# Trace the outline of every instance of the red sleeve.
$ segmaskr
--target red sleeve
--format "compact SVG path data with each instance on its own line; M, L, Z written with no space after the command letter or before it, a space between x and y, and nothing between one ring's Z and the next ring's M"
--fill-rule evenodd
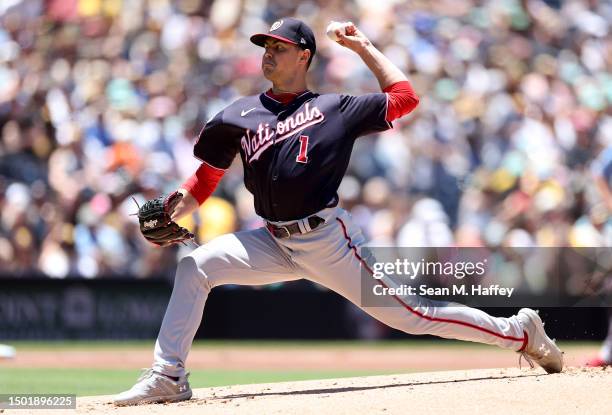
M419 103L419 99L412 87L409 81L400 81L389 86L384 89L383 92L387 93L388 99L388 104L386 120L390 122L407 114L414 110Z
M225 170L214 167L206 163L202 163L195 173L180 186L186 190L197 200L200 205L213 193L224 174Z

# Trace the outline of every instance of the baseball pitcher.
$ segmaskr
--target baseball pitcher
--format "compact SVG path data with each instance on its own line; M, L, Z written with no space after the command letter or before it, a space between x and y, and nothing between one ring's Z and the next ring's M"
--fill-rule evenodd
M155 347L153 367L145 372L131 389L116 396L115 405L123 405L187 400L192 396L184 364L201 321L206 300L212 288L225 284L259 285L304 278L328 287L359 306L362 268L370 269L359 252L365 238L347 212L338 207L337 189L346 171L354 141L362 136L392 128L391 122L412 111L420 102L406 76L381 53L354 24L350 23L335 31L339 44L355 52L373 73L380 85L381 92L357 96L342 94L319 94L308 89L305 76L316 52L315 35L304 22L290 17L274 22L267 33L254 34L249 40L263 48L261 69L273 87L259 95L244 97L225 108L206 123L193 148L202 165L178 190L167 197L148 202L140 210L141 231L148 240L161 246L190 239L193 235L176 224L176 220L192 212L210 196L237 154L242 158L245 186L253 194L256 212L265 220L265 227L223 235L198 248L179 261L173 290ZM362 307L365 312L391 327L413 334L424 334L489 344L519 352L538 363L549 373L560 372L563 366L562 353L544 331L542 322L535 311L525 308L511 318L497 318L470 307L445 307L443 303L421 298L413 300L389 296L385 307ZM382 283L372 277L371 286Z

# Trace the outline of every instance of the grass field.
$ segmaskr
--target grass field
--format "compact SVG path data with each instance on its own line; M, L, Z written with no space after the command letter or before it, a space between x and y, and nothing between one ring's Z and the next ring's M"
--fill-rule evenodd
M139 372L134 370L104 369L83 368L79 369L35 368L13 368L0 366L0 392L5 393L75 393L80 396L113 394L131 387L139 376ZM390 371L336 370L289 370L191 370L190 381L193 388L231 385L348 377L369 375L388 374ZM317 348L326 349L332 347L348 348L373 347L388 348L413 346L415 342L373 342L331 341L327 342L269 341L200 341L194 343L192 350L203 349L216 349L228 344L233 347L258 348L308 349ZM19 351L70 350L127 350L140 349L150 351L154 345L153 341L132 341L70 341L52 342L18 341L10 343Z
M492 346L483 344L444 339L419 339L417 340L377 340L373 341L363 340L354 341L350 340L325 341L311 340L302 341L294 340L198 340L193 343L192 350L218 349L228 346L235 348L251 348L256 347L262 349L270 348L277 349L320 349L324 350L329 348L358 350L363 349L418 349L429 348L444 349L463 348L467 346L476 350L480 348L487 349ZM140 349L152 351L155 344L155 340L98 340L94 341L80 340L69 340L67 341L10 341L9 344L19 350L80 350L115 349L119 350L130 349ZM565 348L597 347L601 346L601 341L558 341Z
M139 375L138 371L130 370L76 369L43 369L3 368L0 372L0 390L4 393L75 393L79 396L114 394L130 388ZM283 371L264 371L250 370L238 371L216 370L197 370L191 372L190 383L193 388L242 384L264 383L303 380L336 378L382 374L390 373L386 371L295 371L291 370Z
M220 348L230 345L234 348L250 348L254 347L263 348L312 349L345 348L349 349L370 348L388 349L393 348L421 348L426 347L447 348L462 347L468 344L475 348L487 348L491 346L481 344L442 339L424 340L381 340L371 341L363 340L355 341L349 340L325 341L309 340L305 341L291 340L198 340L193 343L192 350L201 349L213 349ZM94 341L80 340L69 340L67 341L12 341L8 343L19 350L52 350L89 349L93 350L100 349L137 349L148 348L152 350L155 340L98 340ZM596 342L568 342L573 345L587 345L596 344Z
M477 355L479 350L489 350L494 349L489 346L450 341L403 341L361 342L344 341L335 342L217 341L196 342L192 350L223 350L228 347L235 349L244 347L247 361L243 369L232 369L216 368L191 370L190 382L193 388L232 385L350 377L422 371L403 368L396 370L370 368L366 370L357 367L353 370L340 370L326 367L296 368L288 364L284 367L267 370L249 368L248 362L249 350L294 350L299 354L301 350L319 350L340 353L344 351L374 350L387 351L415 351L414 355L421 355L426 350L434 350L448 356L453 354L453 349L466 348L473 349ZM0 361L0 393L75 393L79 396L114 394L131 387L139 375L139 371L132 368L92 368L87 366L70 368L58 367L13 367ZM91 352L92 359L96 358L96 351L100 350L121 352L128 350L139 351L149 359L153 346L153 341L141 341L118 342L102 341L93 342L85 341L55 342L10 342L19 352L34 351L44 354L47 350L51 356L56 351L66 351L70 354L84 351ZM570 342L560 344L565 351L594 350L600 344L593 342Z

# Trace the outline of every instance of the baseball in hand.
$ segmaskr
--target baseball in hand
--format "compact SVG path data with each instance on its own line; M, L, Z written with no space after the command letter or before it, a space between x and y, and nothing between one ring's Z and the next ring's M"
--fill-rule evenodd
M340 40L341 39L337 36L335 32L339 29L345 31L345 29L348 24L347 22L343 22L331 21L328 25L326 29L326 33L327 37L336 42Z

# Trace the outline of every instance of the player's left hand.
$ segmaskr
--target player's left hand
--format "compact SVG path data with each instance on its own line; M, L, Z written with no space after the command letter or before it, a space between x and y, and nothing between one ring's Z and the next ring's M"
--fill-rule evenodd
M162 247L192 239L194 238L194 234L179 225L171 219L172 214L177 205L184 196L178 192L174 192L166 197L161 196L155 199L146 202L143 206L139 208L138 214L141 232L147 241Z
M364 49L371 44L368 38L358 29L354 23L350 22L345 26L344 30L338 28L335 32L339 39L337 43L352 50L357 53L359 53Z

